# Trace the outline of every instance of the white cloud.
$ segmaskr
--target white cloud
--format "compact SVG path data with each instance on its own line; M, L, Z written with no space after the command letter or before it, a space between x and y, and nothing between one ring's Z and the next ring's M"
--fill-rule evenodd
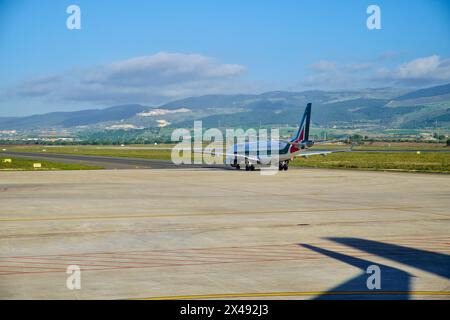
M197 54L171 53L161 52L153 55L138 57L99 66L81 69L72 69L60 74L36 77L28 79L8 91L8 94L20 97L41 97L54 101L70 101L112 103L132 102L149 103L156 103L190 95L196 95L214 93L222 93L236 87L236 79L245 72L245 68L237 64L224 64L210 57Z
M389 60L393 60L397 58L401 55L401 53L396 51L384 51L386 52L382 52L377 58L379 60L385 61Z
M370 71L375 66L371 63L347 63L349 64L345 64L342 68L343 71L350 72L361 72Z
M122 86L136 86L163 85L201 80L221 79L221 78L239 75L244 71L244 67L236 64L222 64L211 58L196 54L191 54L169 53L161 52L154 55L138 57L109 64L90 71L87 75L82 78L82 82Z
M372 63L350 63L342 64L332 61L322 60L310 66L311 73L303 80L302 85L309 88L326 89L334 89L357 88L361 87L362 83L361 81L374 67Z
M394 84L415 85L425 85L450 81L450 59L442 59L437 55L431 55L433 56L424 57L413 60L402 64L392 70L385 68L381 68L377 73L375 77L376 80L386 81Z
M337 89L388 86L404 86L421 87L450 82L450 59L443 59L437 55L432 55L415 59L390 68L373 62L363 63L353 63L341 64L331 61L320 61L310 67L311 73L304 80L302 84L307 87L321 88L326 89Z
M81 105L88 106L111 105L125 103L138 103L154 105L185 97L212 94L241 93L246 92L253 93L277 89L283 91L289 84L284 83L276 85L260 81L251 83L241 78L246 70L243 65L223 63L205 55L161 52L153 55L143 56L87 68L74 68L57 74L31 77L11 88L0 88L0 101L3 105L16 104L24 106L49 106L54 105L57 110L75 109ZM437 54L404 62L395 66L377 57L371 61L341 62L322 60L309 66L309 74L293 87L291 83L291 90L316 89L331 90L394 86L424 87L450 82L450 58L441 58Z
M45 95L51 93L54 88L55 83L57 83L62 80L59 76L53 75L47 76L40 76L32 77L24 81L20 84L13 90L10 93L22 96L40 96Z
M316 72L322 73L323 72L331 72L336 70L336 63L332 61L322 60L311 65L310 68L311 69Z

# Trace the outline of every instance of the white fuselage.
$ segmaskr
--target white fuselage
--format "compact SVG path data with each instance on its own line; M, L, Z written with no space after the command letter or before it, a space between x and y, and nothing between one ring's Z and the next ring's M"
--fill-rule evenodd
M270 141L265 141L261 142L253 142L234 145L227 150L226 164L232 164L237 163L266 164L291 160L304 149L299 149L294 146L284 142ZM241 156L233 156L233 154L239 155ZM258 158L258 162L254 160Z

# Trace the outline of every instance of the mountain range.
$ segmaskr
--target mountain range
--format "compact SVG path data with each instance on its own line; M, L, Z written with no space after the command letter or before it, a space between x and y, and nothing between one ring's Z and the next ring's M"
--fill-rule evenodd
M313 102L313 112L312 121L314 125L328 127L332 126L343 127L351 125L386 128L417 128L435 126L450 127L450 84L414 90L387 88L340 91L321 91L317 90L297 92L279 91L266 92L261 94L207 95L178 100L156 107L149 107L138 104L130 104L101 109L93 109L71 112L57 112L21 117L0 117L0 130L16 130L20 131L61 128L81 130L86 129L97 130L134 129L169 126L178 127L192 127L193 121L201 119L204 127L247 127L261 125L295 125L307 102Z

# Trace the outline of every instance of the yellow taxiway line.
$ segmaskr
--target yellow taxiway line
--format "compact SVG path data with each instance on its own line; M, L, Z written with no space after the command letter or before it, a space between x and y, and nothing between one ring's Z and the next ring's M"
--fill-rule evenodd
M343 291L339 292L317 291L311 292L276 292L254 293L241 293L219 294L192 295L178 296L163 296L159 297L137 298L131 300L180 300L203 299L217 299L240 298L253 298L276 297L310 296L318 296L325 295L329 296L336 295L404 295L421 295L444 296L450 296L450 291L378 291Z

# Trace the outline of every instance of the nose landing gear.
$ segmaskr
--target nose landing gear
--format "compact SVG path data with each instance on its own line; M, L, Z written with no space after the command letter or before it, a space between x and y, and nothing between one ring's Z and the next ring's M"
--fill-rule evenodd
M240 170L240 165L237 160L237 157L235 157L232 165L230 165L236 169L236 170Z
M279 170L282 171L282 170L286 171L288 170L288 166L289 162L288 160L284 161L281 161L279 164Z

